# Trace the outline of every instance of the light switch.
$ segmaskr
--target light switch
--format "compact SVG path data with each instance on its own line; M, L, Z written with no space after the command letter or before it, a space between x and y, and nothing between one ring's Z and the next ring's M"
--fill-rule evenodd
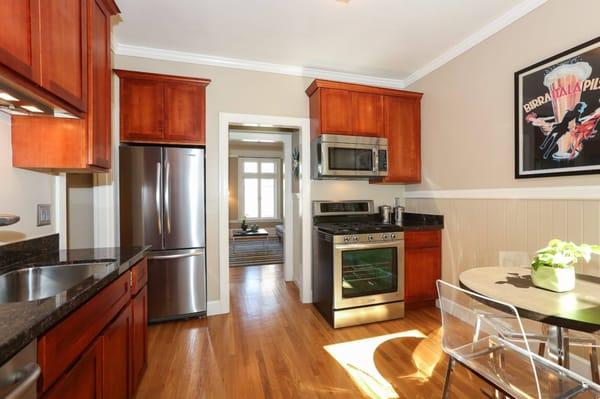
M51 210L50 212L51 207L50 204L38 204L37 207L37 226L51 225Z

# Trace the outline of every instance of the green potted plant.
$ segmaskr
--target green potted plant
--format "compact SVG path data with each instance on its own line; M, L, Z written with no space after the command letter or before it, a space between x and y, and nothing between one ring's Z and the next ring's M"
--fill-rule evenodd
M575 286L575 265L581 257L588 263L592 254L600 254L600 246L584 244L577 245L572 242L567 242L557 239L552 239L545 248L538 250L535 257L532 262L532 281L535 286L557 292L564 292L572 290Z

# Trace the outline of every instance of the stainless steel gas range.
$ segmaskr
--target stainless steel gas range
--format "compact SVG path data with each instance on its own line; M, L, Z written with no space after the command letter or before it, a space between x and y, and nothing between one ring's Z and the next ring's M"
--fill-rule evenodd
M313 302L315 306L334 328L356 325L404 317L404 234L400 226L381 223L379 215L374 213L372 201L345 201L341 202L315 201L313 205L313 257L312 264Z

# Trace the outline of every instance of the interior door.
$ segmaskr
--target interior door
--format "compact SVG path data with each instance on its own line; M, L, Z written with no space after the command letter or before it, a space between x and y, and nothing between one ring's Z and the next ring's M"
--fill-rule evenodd
M164 249L174 249L201 248L205 247L205 210L204 171L204 150L197 148L183 148L165 147L163 168L164 200L163 224L164 228Z
M162 249L162 234L163 230L162 219L162 151L160 147L135 146L120 146L120 234L122 246L143 245L152 245L152 249L157 250Z

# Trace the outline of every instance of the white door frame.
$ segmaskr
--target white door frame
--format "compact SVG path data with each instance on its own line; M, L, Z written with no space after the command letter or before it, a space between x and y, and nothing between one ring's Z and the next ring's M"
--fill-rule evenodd
M228 192L229 164L228 160L229 152L229 125L234 124L256 124L298 128L300 132L300 143L301 175L300 179L301 195L302 241L302 274L300 292L301 302L308 303L312 301L311 284L311 234L312 224L310 208L310 123L308 118L301 118L245 114L219 113L219 144L218 148L219 166L219 274L220 288L218 312L210 313L229 313L229 223ZM286 228L286 241L293 239L293 232L289 234Z

